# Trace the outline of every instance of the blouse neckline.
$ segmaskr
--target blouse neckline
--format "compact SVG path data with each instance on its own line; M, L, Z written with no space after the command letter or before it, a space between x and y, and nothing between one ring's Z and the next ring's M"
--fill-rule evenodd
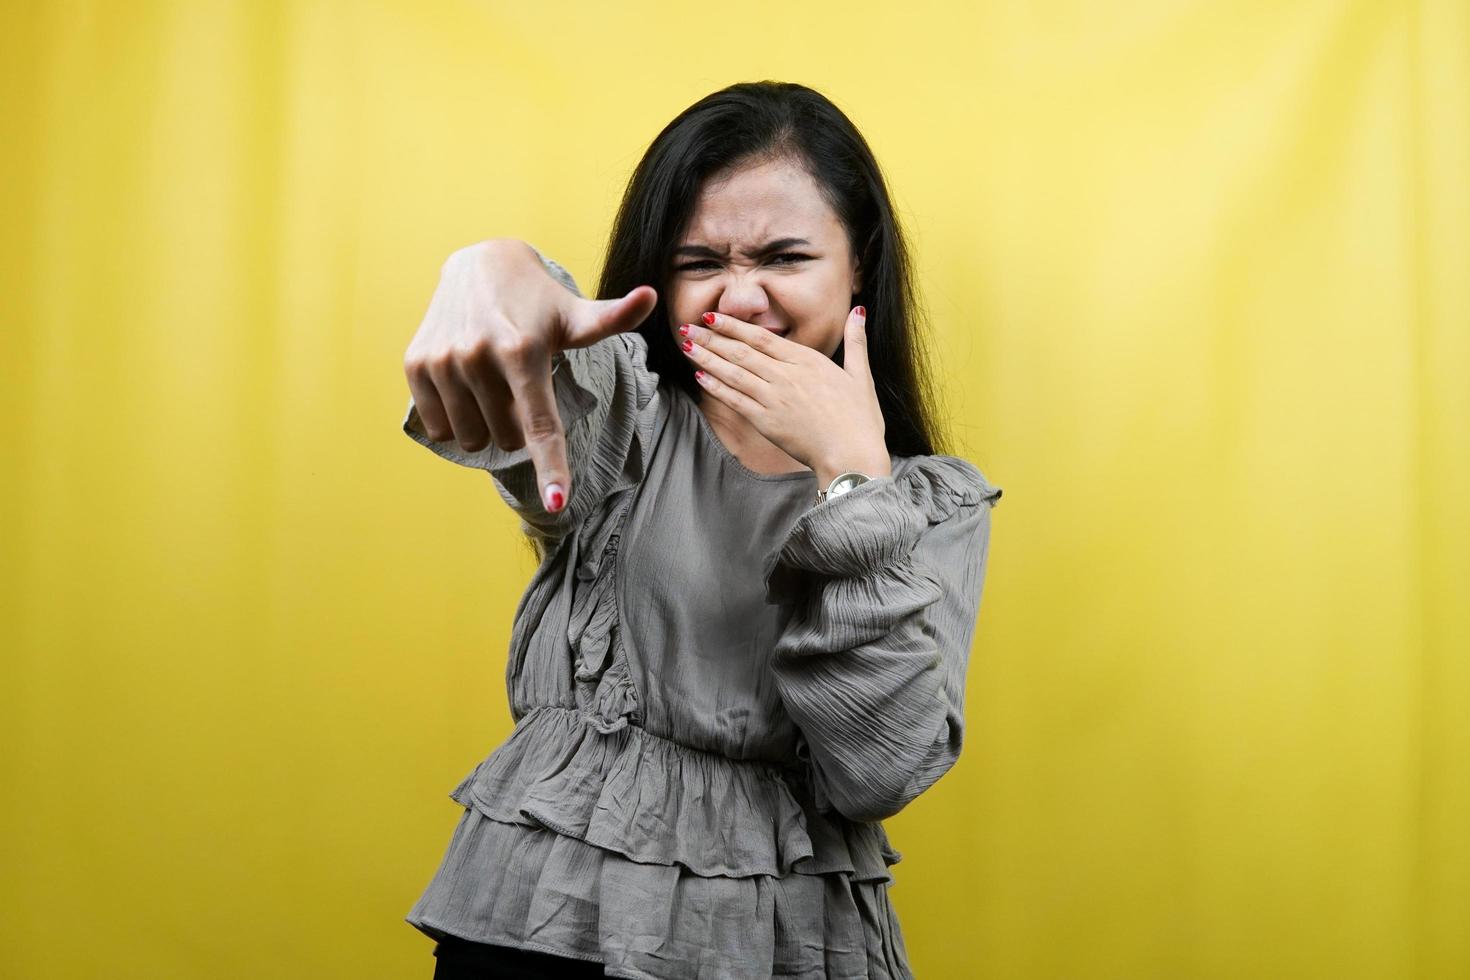
M815 472L809 469L773 474L765 474L754 471L741 462L725 445L714 430L694 399L679 388L679 392L686 400L689 408L696 418L708 441L733 467L736 471L749 478L764 482L787 482L802 479L815 480Z

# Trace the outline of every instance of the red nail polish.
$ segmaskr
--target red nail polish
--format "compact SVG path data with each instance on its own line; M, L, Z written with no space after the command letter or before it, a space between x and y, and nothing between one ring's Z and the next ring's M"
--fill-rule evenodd
M558 512L563 508L565 500L563 492L554 485L548 489L548 497L551 512Z
M678 326L678 333L682 336L687 336L691 325L685 324Z
M692 350L693 345L692 341L686 339L682 342L681 347L686 353Z
M714 313L707 312L703 314L702 318L704 323L708 326L713 326L716 318Z
M702 369L700 370L696 370L695 375L696 379L703 380L705 373Z
M857 314L861 317L866 318L866 311L864 306L859 306L856 308Z

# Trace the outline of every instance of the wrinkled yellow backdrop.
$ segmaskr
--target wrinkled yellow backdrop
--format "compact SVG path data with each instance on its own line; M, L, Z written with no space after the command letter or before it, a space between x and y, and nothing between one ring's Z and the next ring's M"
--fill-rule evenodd
M425 977L432 945L401 920L436 865L457 813L446 793L508 731L503 652L530 558L486 477L435 458L398 431L407 393L400 362L450 250L490 235L525 237L565 263L590 291L616 199L644 146L679 109L729 82L773 77L816 85L851 113L886 166L916 250L962 452L1004 488L970 678L968 748L958 768L889 825L904 859L894 892L920 978L1441 978L1470 976L1470 39L1463 0L1328 2L549 4L482 2L131 2L8 2L0 15L0 80L6 135L0 162L0 406L3 410L0 974L20 978Z

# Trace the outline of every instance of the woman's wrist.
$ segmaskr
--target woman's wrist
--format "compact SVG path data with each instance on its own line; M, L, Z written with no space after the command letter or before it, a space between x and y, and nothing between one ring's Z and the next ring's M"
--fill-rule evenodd
M830 459L822 462L814 468L818 490L826 490L833 480L842 473L855 471L872 478L891 476L891 462L887 455L872 452L864 454L835 455Z

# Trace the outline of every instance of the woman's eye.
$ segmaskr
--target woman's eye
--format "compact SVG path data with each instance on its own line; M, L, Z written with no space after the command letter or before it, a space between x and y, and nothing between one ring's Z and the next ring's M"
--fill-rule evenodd
M716 265L713 261L705 260L684 264L676 267L676 271L695 271L703 268L712 267ZM792 263L808 260L812 257L799 253L781 253L773 258L773 262L784 259L789 259Z

